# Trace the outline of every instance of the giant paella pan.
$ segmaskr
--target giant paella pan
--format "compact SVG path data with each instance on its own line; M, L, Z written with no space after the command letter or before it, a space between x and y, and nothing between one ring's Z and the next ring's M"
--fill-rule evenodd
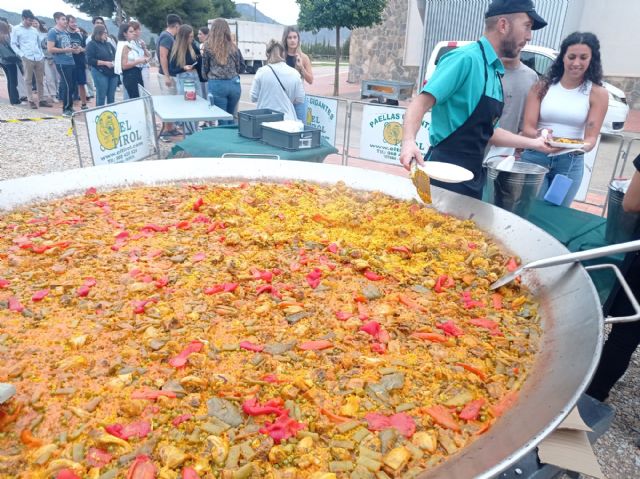
M598 362L604 322L596 290L582 266L562 266L540 270L492 295L487 289L512 256L523 262L567 252L556 240L522 219L494 206L436 189L433 209L417 205L408 179L346 167L261 160L179 159L97 167L0 182L3 271L0 275L0 346L4 358L0 379L18 384L19 395L0 410L0 477L166 477L281 478L491 477L515 462L555 428L575 404ZM107 231L88 223L90 209L98 211ZM261 255L252 256L250 244L260 246ZM426 246L411 242L418 234Z

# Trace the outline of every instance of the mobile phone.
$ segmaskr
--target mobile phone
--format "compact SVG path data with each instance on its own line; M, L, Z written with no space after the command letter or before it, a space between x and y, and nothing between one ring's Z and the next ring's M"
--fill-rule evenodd
M195 63L191 64L191 67L193 67L197 66L198 62L196 61Z

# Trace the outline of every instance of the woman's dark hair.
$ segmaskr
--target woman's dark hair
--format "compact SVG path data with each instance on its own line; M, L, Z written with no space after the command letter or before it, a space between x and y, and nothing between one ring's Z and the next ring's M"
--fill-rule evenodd
M103 40L99 37L103 36L101 35L107 32L105 26L101 25L95 25L92 33L91 38L94 41L101 41Z
M119 41L128 41L126 36L127 32L131 25L127 22L123 22L119 27L118 38Z
M206 26L199 28L199 32L203 33L205 36L209 34L209 28Z
M540 98L543 98L546 94L550 85L559 83L564 73L564 58L569 47L574 45L583 44L589 47L591 51L591 58L589 66L584 75L584 81L589 80L594 84L602 86L603 73L601 60L600 47L600 42L595 34L588 32L574 32L567 36L562 42L559 55L558 55L547 73L541 80Z

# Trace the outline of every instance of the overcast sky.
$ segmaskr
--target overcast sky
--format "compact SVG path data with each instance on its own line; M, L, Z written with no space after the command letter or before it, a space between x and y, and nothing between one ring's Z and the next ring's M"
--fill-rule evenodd
M61 11L68 14L70 13L82 18L89 18L75 9L69 4L61 0L23 0L18 2L15 0L0 0L0 8L12 12L19 12L25 8L31 9L35 15L46 16L51 17L54 12ZM297 23L299 8L295 0L259 0L257 3L257 8L266 15L283 24L288 25ZM248 3L252 6L253 2L247 1L235 1L235 3Z

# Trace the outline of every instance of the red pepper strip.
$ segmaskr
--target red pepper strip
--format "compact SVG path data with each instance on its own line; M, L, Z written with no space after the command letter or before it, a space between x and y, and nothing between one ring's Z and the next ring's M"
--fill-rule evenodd
M50 291L49 289L43 289L45 290L40 290L35 292L32 296L32 301L34 302L38 302L45 298L48 295Z
M518 269L518 264L515 258L513 257L511 257L508 261L506 265L507 270L510 272L512 272Z
M204 260L206 257L206 253L202 252L199 252L193 255L192 259L193 262L198 262Z
M11 295L8 299L8 307L10 311L21 312L24 310L24 307L16 297L12 296Z
M412 251L406 246L392 246L388 248L388 251L393 252L399 253L409 258L412 256Z
M486 379L486 374L480 369L472 365L465 363L457 362L455 364L472 373L477 375L481 380L485 381Z
M490 330L497 330L499 326L500 325L496 322L492 320L484 318L474 318L469 320L469 323L479 327L484 328Z
M366 305L361 303L357 303L358 312L358 316L360 320L365 321L369 319L369 313L368 309Z
M185 230L187 230L191 228L190 222L186 220L183 220L179 222L174 226L178 229Z
M256 292L257 295L267 292L278 298L282 298L282 296L279 292L273 285L267 284L268 285L264 285L257 287Z
M209 224L211 223L211 219L210 218L206 216L201 214L202 215L199 215L192 220L193 223L202 223Z
M89 187L85 192L85 196L89 197L91 196L95 196L97 193L97 191L95 187Z
M407 296L403 294L398 294L397 298L399 302L412 309L417 310L423 312L427 312L428 310L427 308L419 304Z
M494 293L493 295L492 293L492 298L493 308L499 310L503 308L503 298L501 294L499 293Z
M314 289L318 287L319 286L322 275L322 271L318 268L314 268L311 272L307 274L306 278L307 282L312 289Z
M330 341L326 340L316 340L314 341L309 341L301 343L298 346L299 349L306 350L321 350L331 348L334 346Z
M337 311L335 314L336 318L341 321L345 321L353 317L353 314L346 312L341 311Z
M169 281L169 279L167 276L163 276L163 277L157 279L154 283L157 289L158 288L159 289L167 285Z
M0 289L6 288L6 287L10 285L10 282L8 280L1 278L0 279Z
M169 230L169 226L161 226L154 224L148 224L143 226L140 230L140 231L145 232L166 232Z
M337 244L335 243L331 243L327 246L327 250L332 253L335 254L338 252L339 248Z
M455 323L451 320L445 321L447 322L436 324L437 328L442 330L446 335L455 336L462 336L465 332L455 325Z
M264 350L265 346L253 343L249 341L243 341L239 343L239 347L246 350L257 352L261 352Z
M325 255L319 255L318 258L318 262L322 265L327 267L328 269L332 271L336 269L337 265L336 264L331 262Z
M483 307L485 306L483 302L477 300L473 300L469 291L464 291L461 296L461 300L465 309L471 309L477 307Z
M36 232L27 234L26 237L29 238L33 238L42 236L47 233L47 229L43 229Z
M215 221L217 222L214 222L208 227L206 232L209 233L213 232L220 229L226 229L226 225L225 223L220 221Z
M357 303L367 303L368 301L368 300L364 295L360 294L355 294L353 297L354 301Z
M501 416L517 402L518 398L518 391L510 391L493 405L489 406L489 410L494 417L496 418Z
M382 328L380 324L376 321L369 321L361 326L360 330L365 332L371 335L372 337L380 342L385 343L389 341L389 335L387 331Z
M170 398L175 398L177 397L175 392L171 391L154 390L147 388L143 388L138 390L133 391L131 395L131 399L136 399L155 400L162 396Z
M351 421L351 418L338 415L335 414L326 409L321 407L322 408L319 408L320 413L327 417L331 422L338 424L347 422Z
M409 438L416 432L416 424L412 417L404 413L399 413L388 416L378 413L366 413L365 418L368 424L367 428L372 431L379 431L392 428L396 429L399 433L408 438Z
M437 278L434 290L438 293L442 293L446 289L453 287L455 284L454 280L448 275L442 275Z
M193 211L199 212L201 207L204 205L204 199L203 201L202 197L199 197L194 203L192 206Z
M483 398L481 398L476 400L468 402L459 414L460 418L467 421L476 420L478 417L481 409L487 401Z
M149 457L145 455L138 455L126 475L126 479L155 479L157 474L157 469Z
M288 410L286 415L280 415L273 423L265 422L265 426L259 430L260 433L269 435L273 439L276 444L278 444L282 441L295 436L299 430L306 428L306 425L298 422L288 416Z
M477 248L477 244L473 242L468 242L467 245L468 248L471 249L475 249Z
M128 440L133 437L136 437L141 439L146 437L151 431L151 423L146 420L139 420L141 421L134 422L127 425L115 424L105 426L105 431L109 434L124 440Z
M285 383L288 381L284 380L278 379L276 375L274 374L267 374L263 376L262 375L261 380L270 383L275 383L273 384L281 383Z
M386 345L382 343L378 343L376 342L377 343L372 343L370 346L371 351L380 354L385 354L386 352Z
M441 405L434 405L424 410L431 416L436 423L443 427L450 429L454 431L459 431L460 427L451 413L447 408Z
M80 479L80 475L79 477L72 469L68 468L64 468L59 470L55 477L55 479Z
M332 220L321 214L317 213L312 216L311 219L316 222L329 225L333 223Z
M196 191L200 190L204 190L208 187L205 185L192 184L187 186L188 188L193 190Z
M180 425L182 423L191 420L194 416L190 414L183 414L176 417L172 420L172 425L176 427Z
M288 415L288 410L283 408L283 401L279 398L269 400L260 406L257 398L252 398L244 401L242 405L242 409L245 414L252 416L275 414L278 416L283 415Z
M200 477L194 469L190 467L184 467L182 471L182 479L200 479Z
M103 467L107 464L112 460L114 456L107 451L97 448L93 447L88 450L86 457L86 461L90 466L99 468Z
M364 276L371 281L379 281L384 279L384 276L379 275L374 272L370 271L371 270L367 270L364 272Z
M83 284L77 289L76 294L79 297L86 297L89 293L91 288L97 284L96 280L92 278L86 278Z
M438 333L422 332L413 332L410 336L418 339L427 340L433 342L446 342L447 340L446 336L442 335Z
M148 304L152 302L156 302L159 300L156 298L148 298L150 299L142 300L134 300L132 301L133 311L135 314L141 314L145 312L146 306Z
M188 356L193 353L198 353L203 349L204 345L201 341L194 340L177 355L172 358L168 361L170 365L176 368L181 368L186 365Z

